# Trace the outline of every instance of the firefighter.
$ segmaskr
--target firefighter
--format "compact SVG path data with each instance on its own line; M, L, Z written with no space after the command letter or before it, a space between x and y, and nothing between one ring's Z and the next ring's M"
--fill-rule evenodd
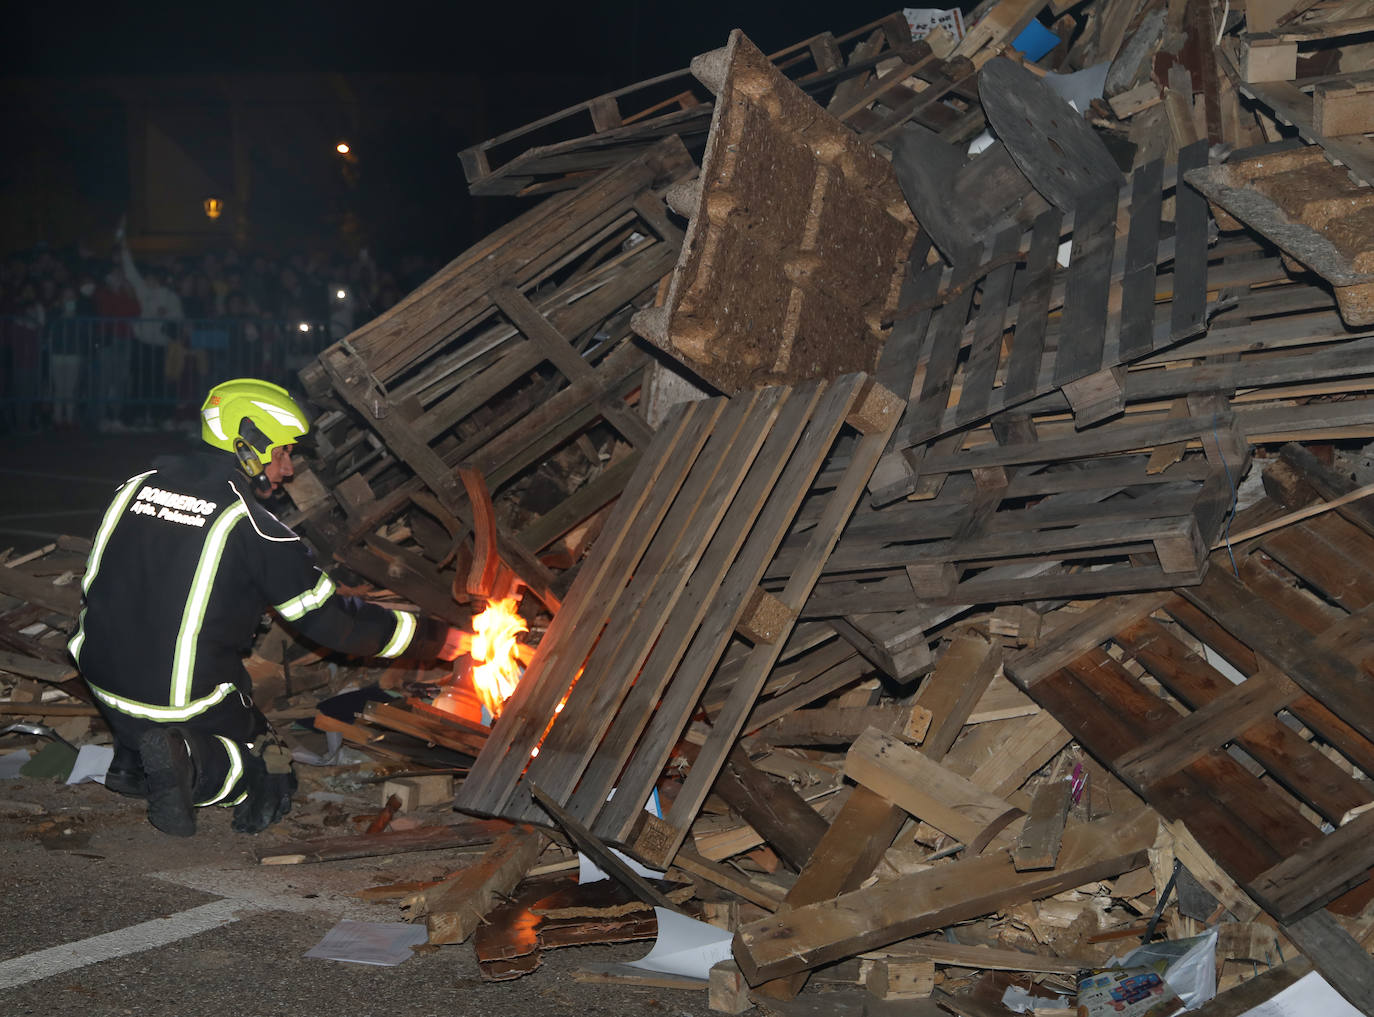
M214 386L202 408L202 438L211 450L163 458L119 488L95 535L82 584L85 604L69 649L114 736L115 754L105 784L115 791L146 797L148 819L158 830L181 837L195 833L197 806L233 807L233 829L256 834L287 813L296 784L289 755L251 699L251 680L241 664L266 609L313 643L356 656L452 660L467 635L437 620L340 595L299 538L260 503L292 476L291 447L309 430L304 413L282 387L260 380L236 379Z

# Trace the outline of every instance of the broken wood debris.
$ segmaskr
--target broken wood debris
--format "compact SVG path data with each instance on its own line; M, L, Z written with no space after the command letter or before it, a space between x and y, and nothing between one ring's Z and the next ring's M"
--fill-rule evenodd
M612 846L668 872L653 894L731 928L734 962L695 982L603 967L580 977L621 984L706 988L714 1006L805 1013L808 977L844 980L884 999L936 999L952 1013L991 1013L992 970L1050 979L1099 962L1150 924L1173 939L1221 922L1219 965L1231 1001L1262 1001L1311 966L1369 1013L1374 732L1369 705L1374 517L1366 499L1301 519L1286 514L1367 486L1374 419L1368 3L1185 4L1163 0L984 0L961 37L914 40L902 15L763 55L738 32L687 70L594 98L463 152L471 191L542 199L304 370L320 443L298 469L293 524L358 580L462 626L486 598L522 584L531 634L526 675L496 722L442 713L418 684L455 688L448 675L390 676L400 697L315 721L353 746L393 762L470 770L455 794L460 810L533 826L424 830L288 845L268 857L301 861L496 840L478 861L405 899L439 944L481 933L484 978L511 978L538 965L538 947L653 936L643 912L543 916L536 936L521 918L552 891L531 877L560 827L605 859ZM77 609L82 543L72 541L0 564L0 665L8 714L87 724L62 646ZM251 660L254 678L284 716L341 684L280 640ZM1074 109L1058 97L1067 73L1106 63L1105 86ZM1035 63L1013 48L1033 18L1061 41ZM720 390L671 409L671 388ZM1191 897L1164 895L1176 859Z

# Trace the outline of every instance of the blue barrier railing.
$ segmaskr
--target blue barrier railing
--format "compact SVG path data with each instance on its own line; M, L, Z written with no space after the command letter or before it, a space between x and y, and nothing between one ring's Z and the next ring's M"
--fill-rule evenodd
M331 342L327 326L319 323L240 318L172 320L129 318L55 317L41 325L26 315L0 316L0 430L35 430L74 425L110 430L163 425L179 420L192 421L209 387L233 377L257 377L290 386L296 373Z

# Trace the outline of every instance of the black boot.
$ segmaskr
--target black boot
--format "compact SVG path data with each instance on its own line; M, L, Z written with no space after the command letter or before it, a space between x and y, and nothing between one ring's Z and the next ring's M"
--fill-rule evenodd
M144 733L139 740L139 751L146 776L148 819L153 826L167 834L184 837L192 836L196 830L192 791L195 781L195 768L185 740L177 727L155 727Z
M144 798L147 794L147 785L145 773L137 749L117 743L114 749L114 754L106 774L105 787L122 795Z

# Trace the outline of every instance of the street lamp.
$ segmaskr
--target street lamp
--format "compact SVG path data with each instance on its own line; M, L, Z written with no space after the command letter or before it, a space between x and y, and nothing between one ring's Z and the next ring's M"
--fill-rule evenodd
M350 145L345 141L340 141L335 145L335 150L341 155L347 155L350 153L351 149Z
M219 219L223 213L224 209L224 202L220 199L216 197L209 197L203 200L203 210L207 218L213 221Z

